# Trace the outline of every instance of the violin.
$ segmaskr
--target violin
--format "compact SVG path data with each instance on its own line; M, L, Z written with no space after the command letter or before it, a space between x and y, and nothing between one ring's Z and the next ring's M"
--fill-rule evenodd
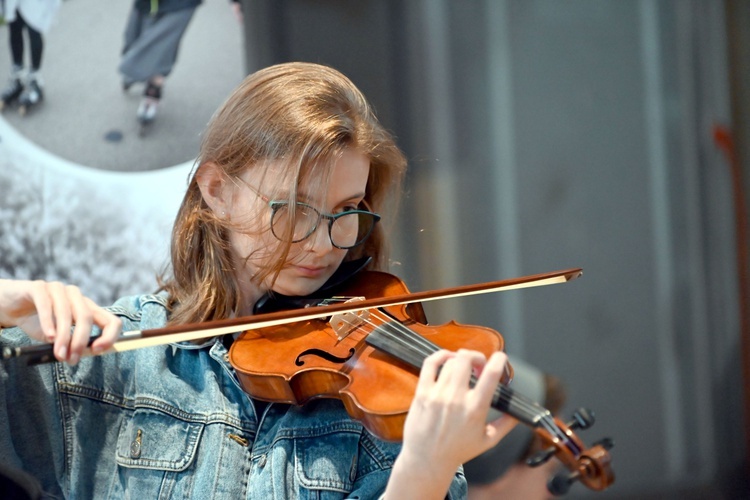
M358 420L373 434L385 440L397 441L402 439L405 419L415 393L421 366L426 357L441 349L456 350L463 348L479 351L488 356L504 347L503 338L498 332L487 327L462 325L452 321L440 326L429 326L420 303L411 302L369 309L333 313L326 318L317 318L271 327L247 329L235 340L230 349L229 359L244 390L253 397L265 401L302 405L316 398L336 398L341 400L349 415ZM588 449L574 433L573 429L589 427L593 422L593 413L578 409L572 424L564 424L543 407L508 387L512 379L512 367L508 364L492 399L492 406L531 427L541 439L544 448L529 459L528 464L536 467L555 455L571 472L554 477L547 486L553 494L563 494L576 479L592 490L604 490L614 481L608 450L612 445L611 440L604 440ZM409 291L399 278L383 272L363 271L347 282L338 300L361 301L369 297L391 297L408 295Z
M329 300L309 300L302 309L271 312L252 316L122 333L117 342L103 354L242 332L230 348L229 359L245 392L260 400L300 405L317 398L336 398L341 400L348 413L375 435L386 440L401 440L406 416L415 392L420 368L425 358L439 349L455 350L463 348L479 351L488 356L504 347L502 335L487 327L461 325L453 321L441 326L428 326L421 303L433 300L567 282L581 275L581 269L570 269L512 279L423 292L410 293L401 280L387 273L363 270L331 291ZM508 365L493 395L492 406L531 428L544 444L527 462L530 466L540 465L555 456L569 471L552 477L547 488L554 494L564 494L576 480L595 491L604 490L615 481L608 451L614 443L606 438L588 448L573 431L590 427L594 423L593 413L584 409L577 410L571 423L563 423L544 407L508 386L512 379L512 367ZM19 357L29 365L56 361L51 343L4 349L0 357L4 361ZM350 298L342 301L337 294ZM87 348L83 355L93 355Z

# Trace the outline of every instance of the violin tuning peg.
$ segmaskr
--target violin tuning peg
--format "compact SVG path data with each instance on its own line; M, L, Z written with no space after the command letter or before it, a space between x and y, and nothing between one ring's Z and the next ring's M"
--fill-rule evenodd
M547 489L552 495L559 496L567 494L572 484L579 479L579 472L569 473L562 472L553 476L547 483Z
M572 430L579 429L586 429L592 426L595 422L595 418L594 414L591 410L584 408L578 408L574 413L572 417L574 419L566 425Z
M546 462L555 454L556 448L553 446L546 449L538 451L526 460L527 465L532 467L536 467Z
M602 446L605 450L609 450L614 447L614 442L612 438L606 437L594 443L593 442L594 446L598 445Z

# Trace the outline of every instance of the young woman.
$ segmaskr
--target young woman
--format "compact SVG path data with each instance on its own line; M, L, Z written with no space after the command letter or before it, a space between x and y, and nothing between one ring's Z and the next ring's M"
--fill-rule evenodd
M373 115L364 97L346 77L326 66L288 62L250 75L215 114L205 133L196 168L179 211L172 235L172 262L161 293L125 298L104 310L74 287L56 283L0 280L1 345L29 344L29 338L53 343L56 359L68 362L31 368L7 363L0 379L0 462L32 472L50 494L79 498L447 498L464 498L467 485L459 465L495 445L514 424L507 416L486 424L489 402L503 371L506 356L499 352L487 359L475 351L439 352L426 359L405 425L403 444L381 441L348 416L340 400L322 399L300 406L261 403L242 391L226 353L235 336L80 358L94 328L103 333L90 347L95 354L108 348L120 332L250 315L268 295L305 296L356 273L366 256L372 269L386 267L385 234L377 216L393 205L406 162L394 142ZM470 389L469 378L478 372L478 383Z

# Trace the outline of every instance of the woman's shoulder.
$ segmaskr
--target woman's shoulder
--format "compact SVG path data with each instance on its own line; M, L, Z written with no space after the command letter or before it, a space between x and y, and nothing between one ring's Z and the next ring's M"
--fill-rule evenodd
M155 294L131 295L119 299L112 305L105 308L110 312L123 319L123 330L130 329L128 324L137 324L139 329L156 328L166 325L169 311L168 305L169 301L169 296L165 291Z

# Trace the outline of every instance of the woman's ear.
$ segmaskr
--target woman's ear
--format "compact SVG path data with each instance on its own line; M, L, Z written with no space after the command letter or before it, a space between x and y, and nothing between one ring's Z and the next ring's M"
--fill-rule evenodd
M222 217L226 214L231 203L231 194L228 188L226 176L221 168L215 162L208 162L201 165L196 173L196 181L201 192L203 198L208 205L217 217Z

